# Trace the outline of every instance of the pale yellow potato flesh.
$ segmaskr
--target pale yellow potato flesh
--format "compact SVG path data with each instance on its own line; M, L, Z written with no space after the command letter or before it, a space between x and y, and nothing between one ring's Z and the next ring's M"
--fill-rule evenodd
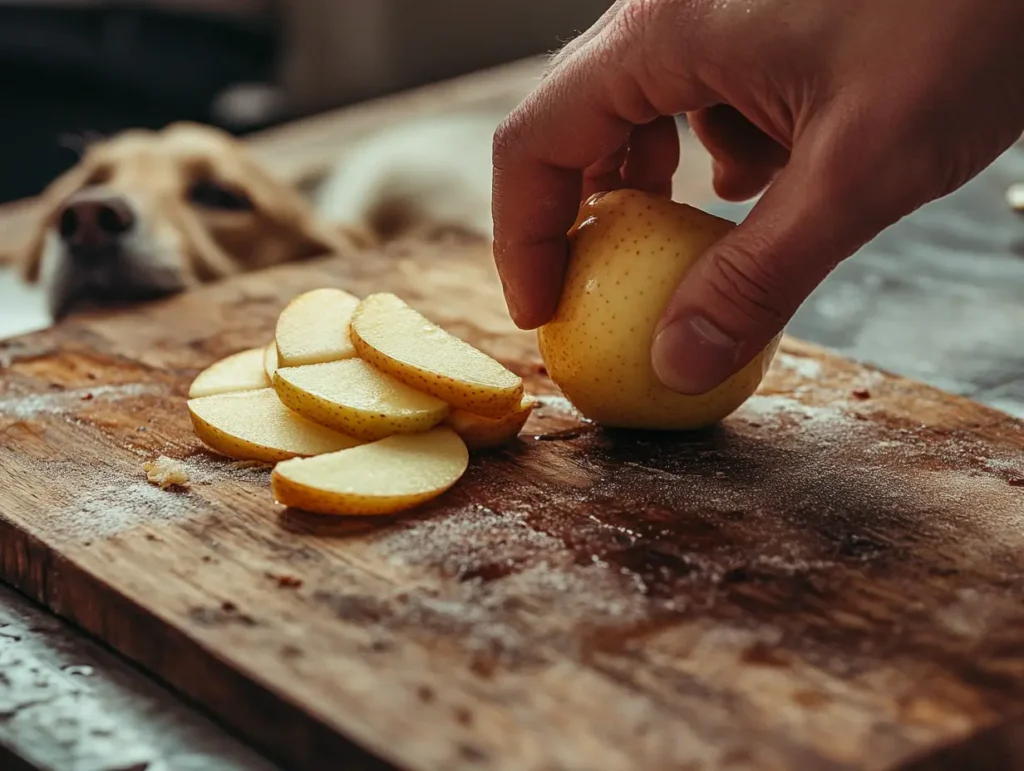
M263 348L247 350L231 355L216 362L199 374L190 385L189 398L195 398L217 394L259 389L268 387L271 383L265 372L263 365Z
M517 409L500 418L490 419L461 410L453 410L446 422L463 440L471 451L493 448L509 443L519 435L532 412L536 402L535 397L525 393Z
M290 460L276 465L271 478L272 491L276 501L287 506L319 514L350 515L380 515L396 513L425 503L451 488L465 472L469 457L467 447L454 431L446 427L438 427L424 433L400 435L339 452L307 459Z
M585 417L609 427L663 430L689 430L711 425L728 416L754 393L772 362L781 334L740 371L711 392L696 396L679 395L661 384L652 367L650 356L656 325L676 286L703 253L734 228L734 223L662 197L633 190L621 190L591 197L581 208L576 224L570 232L570 256L560 301L553 319L538 330L539 347L550 377Z
M381 293L365 297L351 317L351 336L359 357L412 387L441 399L453 407L486 417L499 418L515 410L523 395L523 380L491 357L442 329L393 294Z
M354 357L356 353L349 335L349 326L352 313L359 304L359 299L343 290L335 288L321 288L301 294L289 303L281 313L277 321L275 337L279 367L308 365Z
M310 420L367 441L382 439L391 435L426 431L441 422L450 413L448 404L435 397L416 390L358 358L298 367L279 367L274 378L274 387L284 404Z
M274 462L301 456L310 456L334 452L360 445L359 440L311 422L289 409L281 402L273 388L215 395L188 400L187 404L195 432L202 442L217 452L235 459Z
M264 348L263 366L269 381L272 380L275 373L278 368L278 358L276 342L272 342Z

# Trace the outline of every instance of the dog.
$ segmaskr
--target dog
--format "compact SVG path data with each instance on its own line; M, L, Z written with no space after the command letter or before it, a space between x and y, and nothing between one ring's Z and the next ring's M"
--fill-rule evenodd
M243 143L220 129L193 123L175 123L160 131L130 130L90 146L77 164L43 190L38 230L17 259L28 283L41 285L54 321L81 307L118 305L163 296L230 275L327 254L352 255L377 242L372 233L355 225L326 224L297 189L273 177L247 152Z
M487 240L493 233L491 206L492 172L492 146L495 130L507 114L504 105L489 109L483 108L424 116L397 123L354 142L343 151L311 191L312 202L322 220L340 223L354 223L383 241L413 237L432 240L452 234Z

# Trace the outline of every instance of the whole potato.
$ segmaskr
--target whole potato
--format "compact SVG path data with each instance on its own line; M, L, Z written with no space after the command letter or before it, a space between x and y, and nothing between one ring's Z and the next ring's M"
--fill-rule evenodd
M677 394L661 384L652 367L650 353L656 325L676 286L701 255L735 226L732 222L662 197L631 189L594 195L581 208L577 221L570 233L570 256L561 299L553 319L538 330L539 348L551 378L583 416L608 427L662 430L685 430L705 427L726 418L754 393L772 362L781 334L739 372L710 392L695 396Z

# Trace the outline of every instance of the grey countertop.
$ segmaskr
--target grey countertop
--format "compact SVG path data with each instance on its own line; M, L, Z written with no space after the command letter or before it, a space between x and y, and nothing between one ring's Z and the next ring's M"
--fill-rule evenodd
M970 398L1024 418L1024 217L1011 211L1005 195L1011 185L1024 180L1024 144L1017 144L977 178L951 196L923 207L867 244L857 255L838 267L801 308L787 329L791 334L824 345L847 356ZM730 218L741 218L749 207L722 204L712 209Z

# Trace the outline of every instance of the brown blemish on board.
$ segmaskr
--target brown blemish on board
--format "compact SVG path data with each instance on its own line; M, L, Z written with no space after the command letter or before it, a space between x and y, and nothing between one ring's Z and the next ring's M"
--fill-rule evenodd
M819 691L808 689L801 689L794 692L792 696L794 702L809 710L819 710L828 706L832 701L831 697L827 694Z
M302 587L304 582L301 578L290 574L282 574L268 573L267 577L274 581L278 587L285 589L297 589Z
M237 607L234 603L227 601L216 607L196 607L189 610L188 617L202 627L216 627L228 625L239 625L245 627L253 627L257 625L256 620L248 614L239 612Z
M436 697L433 689L426 685L422 685L417 688L417 698L424 703L429 703L434 701Z
M745 650L742 655L742 660L746 663L762 666L777 667L787 667L791 662L784 652L779 650L776 646L763 641L756 641Z

